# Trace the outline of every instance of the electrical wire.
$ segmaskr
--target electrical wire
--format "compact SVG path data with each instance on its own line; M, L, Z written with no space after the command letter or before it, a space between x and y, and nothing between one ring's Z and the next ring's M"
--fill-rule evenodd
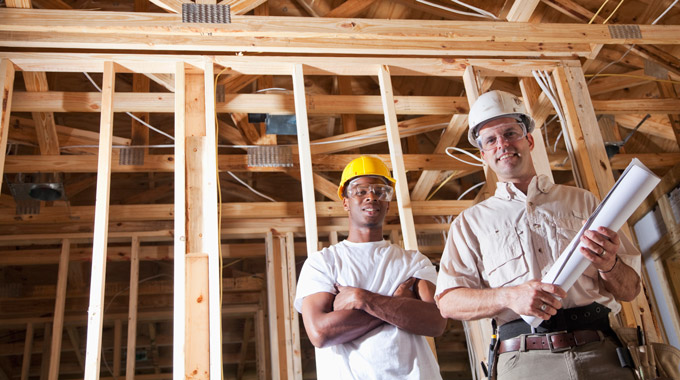
M595 74L588 80L587 84L589 84L598 76L605 70L611 66L621 61L636 45L632 43L628 48L624 54L616 60L611 62L606 65ZM650 25L654 25L665 15L666 15L669 10L677 4L679 0L676 0L666 8L662 14L655 19Z
M129 112L125 112L127 115L134 119L148 128L164 136L165 136L174 141L174 137L152 126L136 116ZM102 92L101 88L100 88L87 72L82 72L99 92Z
M597 17L606 4L607 4L609 0L605 0L597 11L593 16L588 23L588 24L592 24L593 22Z
M625 0L621 0L619 3L607 18L607 19L604 20L603 24L606 24L617 11L622 4Z
M494 19L494 20L498 19L496 16L488 12L466 5L468 8L478 10L478 13L467 12L454 9L446 7L442 5L425 0L416 0L416 2L431 6L440 9L453 13L466 16ZM463 5L464 3L459 2L454 0L451 1Z
M460 200L471 191L479 187L483 186L486 182L487 181L483 181L481 182L476 184L472 186L462 193L457 199L458 200Z
M252 187L235 175L230 171L226 172L231 175L234 179L253 192L258 195L272 202L277 202L274 199L266 195L261 193Z
M483 167L483 165L484 161L480 158L471 153L459 148L451 146L445 149L445 153L449 156L459 161L467 164L473 166ZM478 161L480 162L478 163L471 162L464 160L460 159L460 158L453 155L449 152L449 148L460 152L469 156Z
M485 15L493 19L499 19L495 15L489 12L484 10L468 4L458 0L450 0L453 2L460 5L472 10L473 10L483 15Z
M557 95L550 76L547 72L543 72L539 70L533 70L532 73L539 86L546 95L555 109L559 119L563 132L566 127L565 117L558 97ZM583 183L574 158L574 150L569 139L565 138L565 142L569 159L575 164L572 167L572 173L578 187L583 187ZM559 134L556 140L554 149L556 149L557 143L562 133Z
M627 74L617 74L611 73L613 74L597 74L597 76L606 77L626 77L646 80L648 81L661 82L675 84L680 84L680 81L665 79L647 77L647 76ZM594 77L596 74L588 74L584 77Z

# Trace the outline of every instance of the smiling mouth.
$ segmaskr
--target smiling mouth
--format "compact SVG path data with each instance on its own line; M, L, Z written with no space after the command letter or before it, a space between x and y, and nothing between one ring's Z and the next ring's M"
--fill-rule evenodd
M513 157L520 157L520 154L515 152L508 152L499 156L496 160L497 162L499 161L503 161L509 159Z

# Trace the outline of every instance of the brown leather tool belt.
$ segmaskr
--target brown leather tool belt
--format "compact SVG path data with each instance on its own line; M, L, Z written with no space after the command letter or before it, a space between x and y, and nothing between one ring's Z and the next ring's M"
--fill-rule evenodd
M522 340L526 341L524 348L526 351L533 350L549 350L552 352L560 352L592 342L600 341L603 337L600 332L593 330L576 330L571 332L561 332L549 333L533 336L527 336L523 335L513 338L504 340L500 342L499 349L500 354L507 352L522 350Z

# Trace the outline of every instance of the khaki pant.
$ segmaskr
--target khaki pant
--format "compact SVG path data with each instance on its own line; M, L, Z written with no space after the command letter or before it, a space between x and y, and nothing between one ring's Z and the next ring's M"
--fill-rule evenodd
M616 344L609 338L605 338L598 342L593 342L561 352L550 352L550 350L539 350L523 351L523 347L518 351L504 353L498 356L497 367L497 380L523 379L578 380L589 379L606 380L635 379L631 369L621 367L616 352Z

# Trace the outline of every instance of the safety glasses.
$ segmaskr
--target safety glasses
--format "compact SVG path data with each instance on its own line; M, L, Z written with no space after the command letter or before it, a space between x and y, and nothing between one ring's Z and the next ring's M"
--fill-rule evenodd
M364 199L370 194L368 193L373 193L376 198L381 201L391 201L394 191L392 187L386 184L350 184L347 190L347 196L350 198Z
M508 143L512 143L520 140L526 137L526 131L522 123L512 122L514 123L506 123L500 124L491 128L487 128L482 130L477 139L477 142L481 150L486 151L491 151L496 149L500 140L501 139Z

